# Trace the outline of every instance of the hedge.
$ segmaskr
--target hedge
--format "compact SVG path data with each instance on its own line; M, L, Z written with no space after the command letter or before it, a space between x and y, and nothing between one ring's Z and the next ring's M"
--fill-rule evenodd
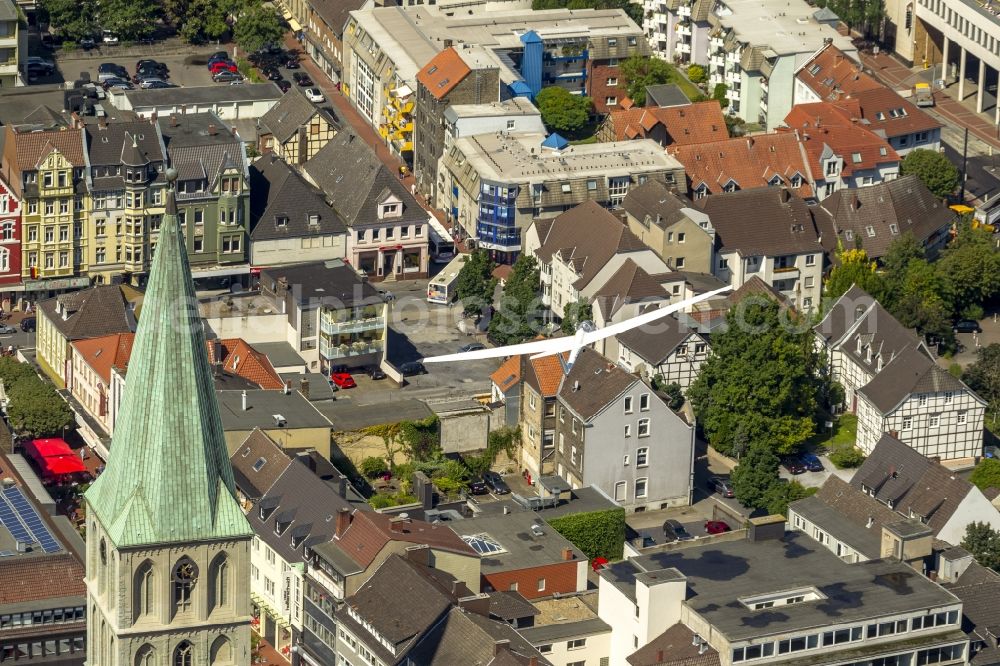
M589 561L601 556L610 561L620 560L623 556L625 537L625 510L619 507L604 510L567 515L549 520L549 525L585 553Z

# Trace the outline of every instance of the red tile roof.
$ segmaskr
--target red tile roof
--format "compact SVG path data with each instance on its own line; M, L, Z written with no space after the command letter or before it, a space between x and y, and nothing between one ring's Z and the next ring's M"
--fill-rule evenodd
M558 356L554 355L529 361L537 379L539 389L543 397L555 396L564 375L563 365ZM568 359L568 354L563 354L563 360Z
M352 514L350 524L342 535L333 539L339 548L361 567L367 568L386 544L392 541L399 541L430 546L432 548L478 557L477 553L457 534L447 526L413 519L400 519L393 516L366 511L355 510Z
M633 107L627 110L613 111L609 118L614 130L614 140L618 141L639 138L652 138L647 136L658 125L663 126L667 135L665 146L695 144L728 139L729 135L722 111L717 101L709 100L692 104L670 107Z
M452 46L440 52L425 65L416 75L417 81L426 87L431 94L437 99L441 99L472 71L461 56Z
M799 132L812 169L817 174L823 173L822 158L827 147L844 160L842 172L843 176L851 176L855 170L869 170L881 165L899 164L900 157L886 140L855 121L858 117L852 115L849 109L827 102L796 105L785 118L785 124Z
M711 194L721 193L730 180L734 181L740 190L772 186L771 180L778 175L782 184L801 197L812 197L812 175L797 133L792 131L737 138L694 145L683 145L668 147L667 152L676 157L684 165L691 191L704 185ZM790 181L797 173L803 180L798 188L791 188Z
M831 93L838 90L845 96L860 91L885 88L882 84L864 72L862 66L833 45L827 45L802 65L796 75L798 79L805 84L819 96L825 99Z
M128 364L135 335L130 332L126 333L113 334L85 340L76 341L72 343L74 349L102 380L106 384L110 384L111 378L111 369L116 368L125 368Z
M505 392L511 387L519 383L521 378L520 367L520 356L510 356L490 377L491 381L503 391Z
M210 363L221 363L224 370L257 384L264 390L274 390L281 389L285 384L274 368L267 356L255 350L244 340L237 338L220 340L224 358L222 360L214 359L214 347L212 341L208 341L208 351Z
M19 556L0 559L0 606L28 602L37 600L87 595L83 579L85 570L76 558L68 554L59 555Z

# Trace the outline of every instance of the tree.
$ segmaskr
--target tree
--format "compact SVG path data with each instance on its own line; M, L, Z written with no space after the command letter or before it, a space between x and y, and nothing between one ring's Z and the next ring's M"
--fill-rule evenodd
M969 478L970 482L977 486L980 490L984 491L990 488L1000 488L1000 460L993 458L985 458L976 466Z
M661 395L667 402L669 408L675 411L679 410L683 405L685 401L685 397L681 385L675 382L664 384L663 375L658 375L653 378L653 388L661 393Z
M965 537L960 545L969 552L980 565L996 570L1000 570L1000 533L985 522L974 522L967 526Z
M714 86L712 94L712 98L719 102L720 106L724 109L728 107L729 103L729 100L727 96L728 88L726 84L722 83L719 83Z
M819 357L814 347L808 326L787 316L773 299L748 299L733 306L728 315L729 328L713 337L712 354L702 366L698 378L689 388L687 396L692 403L705 435L711 445L724 454L732 451L738 432L750 449L757 443L782 454L790 452L814 433L819 394L823 383Z
M775 483L765 492L764 499L768 513L772 515L787 515L788 506L791 502L811 496L819 490L815 487L807 488L797 481L786 483L780 481Z
M958 233L943 253L935 267L943 278L946 291L954 313L963 316L977 309L981 311L982 305L1000 293L1000 255L994 245L991 233L979 228L972 228L970 219L964 219L957 224Z
M848 291L852 285L856 285L860 288L876 296L879 291L880 278L876 271L876 263L870 260L865 250L861 249L846 249L838 243L833 267L830 272L825 285L826 296L830 299L838 298Z
M708 79L706 71L703 66L695 64L690 64L687 70L688 79L695 84L701 84L707 82Z
M553 130L569 134L574 134L580 131L588 124L592 107L592 99L583 96L574 95L564 88L557 86L549 86L541 90L536 97L535 102L538 107L545 125Z
M577 301L579 302L568 304L564 309L564 313L561 325L561 330L568 335L572 335L576 333L577 328L582 321L592 321L593 315L593 310L592 305L584 300Z
M11 423L17 431L29 433L36 437L59 435L74 425L74 416L72 410L51 385L40 380L36 375L20 379L7 389L9 401L8 414Z
M743 456L730 475L730 479L736 499L746 506L755 509L761 509L766 507L768 502L768 494L772 486L778 483L779 477L778 468L780 460L766 444L760 443L751 446L747 454Z
M864 454L854 445L847 444L837 447L829 456L830 461L839 469L850 469L859 467L864 462L865 458Z
M256 52L266 45L280 43L284 34L280 16L273 7L257 4L246 7L237 16L233 29L233 36L236 43L244 52L251 53Z
M536 258L526 254L521 254L516 261L504 288L499 307L495 312L490 322L489 329L489 336L498 343L503 345L521 342L538 334L541 327L541 312L539 296L539 270Z
M45 14L47 14L51 25L56 27L59 34L69 40L78 41L83 37L94 36L97 30L96 6L94 0L43 0L42 5Z
M676 72L670 64L663 60L654 57L635 54L620 64L620 74L624 82L624 87L627 94L637 106L645 105L647 86L669 83L675 78Z
M364 459L361 464L359 470L366 478L371 479L384 475L389 471L385 459L380 457L371 456Z
M161 14L160 5L153 0L101 0L99 13L100 23L103 28L109 30L121 39L127 41L133 41L150 36L155 28L155 19Z
M176 11L183 11L181 15L172 19L178 25L181 36L190 43L199 44L211 40L219 40L229 31L230 27L228 21L230 8L219 0L174 0L165 6L165 10L170 16Z
M977 360L964 370L962 379L971 389L988 402L988 409L995 415L1000 404L1000 344L994 343L981 348L977 351Z
M456 281L456 294L462 302L466 313L480 313L492 303L493 295L496 285L496 281L492 274L496 266L486 251L480 249L472 253L464 263Z
M935 196L942 199L951 195L959 183L959 175L957 169L944 154L928 149L915 149L906 155L901 165L901 175L915 174Z

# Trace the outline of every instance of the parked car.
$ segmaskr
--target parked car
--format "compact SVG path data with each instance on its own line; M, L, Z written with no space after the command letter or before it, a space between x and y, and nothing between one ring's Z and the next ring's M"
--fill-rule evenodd
M782 465L791 475L797 475L805 473L806 467L798 457L787 457L782 461Z
M230 60L230 54L226 51L219 51L212 54L208 57L208 62L210 63L214 61L221 60Z
M115 88L125 90L130 90L134 89L134 85L129 80L117 77L111 77L104 80L101 84L105 91Z
M330 381L339 388L344 389L356 387L356 384L351 374L344 372L330 374Z
M329 370L330 374L341 373L345 373L349 372L349 367L345 364L337 364L330 366Z
M32 332L36 331L37 325L37 321L35 317L29 317L21 320L20 327L22 332Z
M732 487L727 479L715 476L709 478L707 485L709 490L714 493L718 493L724 497L729 498L734 498L734 493Z
M510 493L510 489L499 473L492 471L483 472L482 478L491 491L499 495Z
M104 30L102 35L102 39L103 43L111 45L118 44L119 40L118 36L109 30Z
M666 542L693 540L693 537L679 521L672 519L668 519L663 524L664 537Z
M129 80L130 78L129 72L122 66L114 63L101 63L98 68L98 82L101 83L110 78L118 78L124 80Z
M17 329L11 326L7 325L0 324L0 334L12 334L17 332Z
M146 68L154 68L168 72L169 70L166 64L152 59L142 59L137 61L135 70L138 72Z
M400 365L399 369L403 376L413 376L427 373L426 369L421 362L414 361L412 362L406 362Z
M325 98L322 93L318 88L307 88L305 91L305 95L308 100L314 103L320 103L325 102Z
M482 350L486 348L484 344L477 342L473 342L462 346L457 350L461 353L464 353L474 351Z
M168 83L162 79L152 78L145 78L140 81L139 85L140 89L160 89L173 87Z
M387 290L383 289L378 290L379 295L383 298L383 300L387 302L391 302L395 300L395 297L393 293Z
M309 76L302 72L294 72L292 75L293 80L301 87L305 87L314 85Z
M226 70L222 70L213 75L213 81L220 83L233 83L238 81L242 81L242 77L239 73Z
M277 81L282 79L282 75L280 71L276 69L268 69L263 72L265 78L271 81Z
M299 69L300 65L297 57L291 57L286 61L285 66L288 69Z
M80 39L79 44L84 51L88 51L94 48L96 45L94 38L90 37L85 37Z
M283 93L288 91L291 87L291 83L284 79L279 80L274 82Z
M978 322L971 320L960 320L954 324L953 330L957 333L981 333L982 329Z
M809 472L817 472L824 471L824 467L819 457L812 453L805 453L800 456L801 462Z
M707 534L712 535L720 534L731 531L731 529L729 525L723 521L718 521L712 520L705 523L704 527Z
M469 481L469 490L474 495L484 495L488 493L489 489L483 479L478 477Z
M237 66L233 63L228 61L217 61L209 66L210 73L215 74L224 71L237 72L238 70Z
M377 366L370 366L367 371L368 376L373 380L381 380L386 378L386 374Z
M29 70L33 69L45 75L52 74L55 70L55 66L53 62L42 58L33 56L25 59L25 64Z

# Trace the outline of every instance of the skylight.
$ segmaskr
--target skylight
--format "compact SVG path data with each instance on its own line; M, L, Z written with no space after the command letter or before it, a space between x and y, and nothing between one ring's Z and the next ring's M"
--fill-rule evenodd
M480 555L496 554L506 552L502 546L488 534L483 533L478 535L468 535L460 537Z

